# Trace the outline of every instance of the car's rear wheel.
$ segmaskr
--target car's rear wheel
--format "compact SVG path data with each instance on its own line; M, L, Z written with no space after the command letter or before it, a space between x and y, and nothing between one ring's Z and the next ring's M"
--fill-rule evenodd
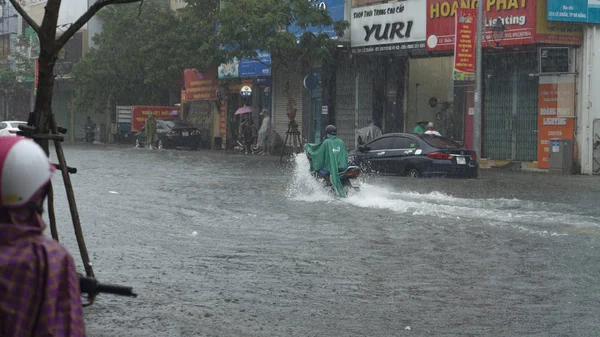
M135 138L135 142L134 146L137 148L141 148L142 147L140 142L138 138Z
M164 147L162 140L159 139L157 143L157 148L159 149L163 149Z
M421 174L418 169L414 168L408 168L406 172L406 176L412 178L420 178L421 176Z

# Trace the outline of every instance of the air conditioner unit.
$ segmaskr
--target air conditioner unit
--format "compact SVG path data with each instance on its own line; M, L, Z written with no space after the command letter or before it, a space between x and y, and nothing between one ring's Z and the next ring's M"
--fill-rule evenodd
M539 56L538 61L540 74L549 74L572 73L574 72L573 51L571 47L539 47Z

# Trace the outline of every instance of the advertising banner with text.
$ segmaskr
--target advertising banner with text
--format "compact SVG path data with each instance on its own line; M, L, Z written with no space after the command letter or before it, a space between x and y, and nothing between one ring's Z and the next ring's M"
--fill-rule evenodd
M456 14L456 35L454 53L454 59L453 80L458 81L474 81L475 65L475 50L476 28L476 10L472 9L458 8Z
M539 78L538 95L538 168L548 168L552 139L573 139L574 135L575 121L575 80L574 76L543 76Z
M144 126L149 115L152 114L155 119L180 119L179 107L144 106L134 106L132 110L132 115L131 132L139 132Z
M399 2L394 2L378 5L353 8L351 16L351 45L353 53L363 53L393 51L425 48L425 24L426 0L408 0Z
M185 101L214 100L216 99L216 91L218 87L217 75L216 74L216 69L212 68L201 72L195 69L184 69Z
M502 41L502 45L516 45L531 44L535 43L536 15L536 0L489 0L485 2L486 25L491 25L492 21L500 18L506 27L505 36ZM454 46L456 33L455 16L458 8L462 8L477 9L477 0L427 0L427 22L426 26L427 46L427 50L451 50ZM487 30L486 33L487 40L493 43L491 30Z

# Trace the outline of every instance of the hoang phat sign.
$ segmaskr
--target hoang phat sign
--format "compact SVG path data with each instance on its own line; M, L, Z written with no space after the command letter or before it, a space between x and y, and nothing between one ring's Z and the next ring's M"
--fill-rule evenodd
M354 53L382 52L425 48L426 30L426 1L416 0L409 0L370 6L353 8L351 18L351 45Z

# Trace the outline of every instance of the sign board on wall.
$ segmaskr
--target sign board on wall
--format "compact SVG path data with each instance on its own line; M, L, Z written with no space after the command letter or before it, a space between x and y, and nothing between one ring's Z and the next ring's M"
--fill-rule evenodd
M345 9L344 0L308 0L311 5L321 9L326 10L334 22L344 20L344 15ZM287 31L295 34L298 39L306 32L311 32L316 35L321 34L326 34L330 37L335 37L336 35L333 25L327 26L311 26L304 28L300 28L294 23L288 27Z
M424 0L409 0L363 7L353 8L351 16L351 45L353 53L382 52L415 49L423 49L425 45L426 26L425 22L426 4Z
M476 21L477 13L475 9L458 8L456 14L456 35L454 53L454 61L453 80L460 81L470 81L474 80L475 66L475 50L476 28Z
M548 21L547 18L548 10L546 1L538 1L536 20L537 18L536 27L536 42L546 44L575 45L581 45L583 42L583 29L582 25L574 23L552 21Z
M257 59L250 59L242 58L240 61L237 57L228 63L222 64L218 67L218 78L221 79L235 78L252 77L271 76L271 57L270 53L257 51Z
M218 87L218 83L214 69L205 70L201 73L195 69L184 69L185 94L186 96L185 101L212 100L216 100L216 91Z
M505 35L502 45L512 45L533 44L535 40L536 16L536 0L488 0L484 8L487 20L486 24L490 25L492 21L500 18L503 22L506 28ZM455 16L457 8L467 8L476 9L477 1L473 0L427 0L427 25L426 23L427 47L428 50L452 50L455 42ZM491 30L486 32L488 41L492 41Z
M575 121L574 117L575 103L575 79L573 75L566 76L541 76L539 81L538 94L538 168L548 168L549 153L552 139L573 139L574 135Z
M582 23L600 23L600 0L547 0L548 8L547 19L551 21L575 22Z
M146 106L133 106L131 113L132 117L131 126L131 132L139 132L144 126L149 115L152 114L155 119L180 119L179 110L177 107Z

